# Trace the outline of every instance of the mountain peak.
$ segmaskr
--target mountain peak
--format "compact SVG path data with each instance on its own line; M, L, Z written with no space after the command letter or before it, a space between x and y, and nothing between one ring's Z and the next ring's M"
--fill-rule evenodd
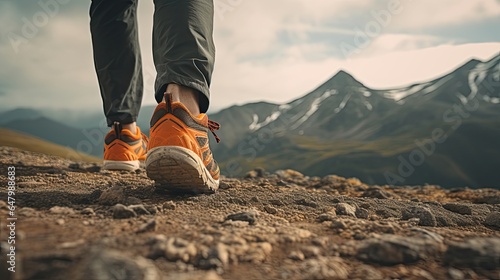
M341 84L351 86L361 86L363 85L350 74L344 70L340 70L326 83L328 84L332 84L330 83L338 84L336 85Z
M343 70L341 70L337 72L333 77L334 78L342 78L342 79L346 78L355 79L352 75L347 72Z

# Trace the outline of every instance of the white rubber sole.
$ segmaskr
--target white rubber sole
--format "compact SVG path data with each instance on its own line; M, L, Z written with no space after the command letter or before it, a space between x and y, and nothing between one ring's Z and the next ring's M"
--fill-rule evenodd
M219 186L219 180L214 180L204 165L200 157L190 150L182 147L174 146L161 146L149 150L147 156L145 164L148 177L156 181L160 185L170 190L179 191L187 191L197 193L208 193L215 192Z
M133 161L122 161L104 160L102 169L107 170L117 170L134 171L140 168L141 164L139 160Z

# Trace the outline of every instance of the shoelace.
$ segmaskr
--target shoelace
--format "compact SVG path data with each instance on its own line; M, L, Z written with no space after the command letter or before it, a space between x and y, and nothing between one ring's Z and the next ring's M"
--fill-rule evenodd
M215 131L216 130L220 129L220 124L214 121L210 120L208 120L208 127L209 129L212 133L215 138L215 139L218 144L221 140L216 134Z

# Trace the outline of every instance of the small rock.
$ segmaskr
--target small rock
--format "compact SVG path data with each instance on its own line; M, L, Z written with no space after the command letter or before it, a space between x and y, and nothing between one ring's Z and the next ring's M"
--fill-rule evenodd
M141 226L137 231L137 233L141 233L153 231L156 231L157 226L156 219L151 219L151 220Z
M165 243L165 257L170 261L176 261L180 260L186 263L193 259L197 255L197 250L194 244L183 239L179 238L168 238Z
M139 198L133 197L127 197L125 203L127 205L134 205L141 204L142 202Z
M272 251L272 246L270 243L266 242L259 242L257 243L250 243L250 245L247 251L243 254L242 254L238 257L239 261L246 262L258 263L263 262Z
M334 209L332 209L326 213L320 214L317 218L316 220L321 223L322 222L328 221L332 221L335 220L336 216L336 213Z
M117 251L106 248L96 248L91 251L83 261L82 267L72 275L77 275L76 280L99 279L130 279L159 280L164 279L152 261L146 259L140 256L131 257L127 256L122 252Z
M171 210L175 210L176 208L176 203L170 200L162 204L162 208L164 209Z
M478 198L473 201L476 203L494 204L500 204L500 196L496 195L497 196L486 196Z
M303 261L305 258L304 254L301 251L295 250L289 253L288 258L296 261Z
M304 176L303 174L297 171L291 169L287 169L285 170L279 170L275 172L275 174L284 179L292 179L303 178Z
M344 221L340 220L336 220L332 223L331 228L334 229L345 229L347 228L347 224Z
M244 212L228 215L225 219L225 220L242 221L247 221L250 225L254 225L258 216L258 213L255 211L247 211L249 212Z
M267 213L272 214L273 214L273 215L278 213L278 210L274 207L269 205L265 205L267 206L264 206L264 209Z
M140 204L138 205L131 205L127 207L132 210L138 215L151 215L151 212L146 209L144 205Z
M0 201L0 209L8 209L7 203L5 201L1 200Z
M472 207L468 205L455 203L446 203L448 204L444 204L443 207L444 208L450 211L464 215L472 215Z
M387 199L392 197L392 195L386 191L383 190L379 187L372 187L367 190L363 192L362 197L366 197L382 199Z
M302 247L301 250L305 258L313 258L319 256L321 253L321 249L315 246L305 246L307 247Z
M295 202L296 204L300 205L309 206L307 207L317 208L318 206L319 205L315 202L311 200L303 198L304 199L296 200Z
M120 204L116 204L116 205L112 207L113 214L113 218L116 219L125 219L133 217L136 217L137 215L133 210L124 205Z
M112 205L126 203L126 197L124 191L124 189L120 186L115 186L102 192L102 193L98 199L98 203L104 205Z
M368 219L369 215L369 211L365 209L361 208L357 208L355 212L356 217L362 219Z
M229 255L228 248L225 244L221 243L217 243L214 247L210 248L207 259L200 261L200 266L205 269L220 268L226 267L228 265L229 261Z
M85 240L83 239L79 239L75 241L66 242L59 244L61 245L56 246L61 249L65 249L74 248L82 245L85 244Z
M68 215L75 214L75 211L71 208L67 207L63 207L55 206L51 208L50 207L49 212L53 214L57 214Z
M434 227L437 226L437 222L436 218L432 212L428 208L417 206L413 206L415 207L411 207L408 209L404 209L402 212L402 219L404 220L408 220L412 218L419 218L419 224L417 225L424 226L430 226Z
M341 258L335 257L317 257L319 258L309 259L302 262L298 268L298 273L297 278L304 279L349 279L349 268L344 262Z
M486 216L484 223L484 225L493 227L498 228L500 229L500 212L492 212Z
M448 269L448 276L453 280L461 280L465 279L465 274L461 271L452 267Z
M358 250L357 256L360 260L386 265L406 264L415 262L422 259L435 255L443 249L442 243L439 243L432 240L420 238L399 236L387 234L377 238L368 240L361 244Z
M263 172L259 171L261 170L255 169L250 171L245 174L244 178L254 178L263 177Z
M184 273L179 273L169 272L167 278L163 280L223 280L217 273L217 272L212 270L210 271L196 271Z
M491 237L493 238L473 238L461 243L454 243L449 245L444 258L447 264L457 267L462 267L481 268L494 270L500 268L500 238Z
M63 219L57 219L56 222L57 225L64 225L65 224L65 220Z
M78 163L71 163L67 166L71 169L77 170L81 169L81 165Z
M82 209L80 213L83 215L95 215L95 213L93 209L91 208L86 208Z
M346 203L338 203L336 207L336 213L339 215L344 215L354 217L356 217L356 207Z

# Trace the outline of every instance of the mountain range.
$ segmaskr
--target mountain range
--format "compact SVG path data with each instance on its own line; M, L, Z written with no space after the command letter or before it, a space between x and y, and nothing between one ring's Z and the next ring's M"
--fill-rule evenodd
M241 176L254 167L261 167L269 171L290 168L311 176L322 176L333 173L346 177L357 177L370 184L408 185L423 184L437 184L446 187L480 187L497 186L500 176L500 55L496 56L487 61L471 60L448 74L433 80L400 88L386 89L373 89L364 85L345 71L341 71L314 90L300 98L284 104L261 102L232 106L209 116L223 127L218 133L223 142L211 145L215 155L220 163L222 172L227 176ZM96 156L102 156L102 139L107 131L102 116L97 112L75 119L62 118L63 114L57 114L30 109L16 109L0 114L0 127L16 130ZM154 106L144 106L141 111L138 122L143 129L147 128Z
M221 164L223 172L232 175L241 175L250 168L258 166L271 171L286 168L291 168L312 176L322 176L328 174L357 177L372 184L404 185L409 184L437 184L448 187L459 186L495 186L500 178L499 170L500 166L500 54L487 61L472 60L448 74L428 82L420 83L401 88L378 90L367 87L342 70L316 89L302 97L285 104L255 103L231 107L210 116L223 125L219 136L224 140L214 147L214 152Z

